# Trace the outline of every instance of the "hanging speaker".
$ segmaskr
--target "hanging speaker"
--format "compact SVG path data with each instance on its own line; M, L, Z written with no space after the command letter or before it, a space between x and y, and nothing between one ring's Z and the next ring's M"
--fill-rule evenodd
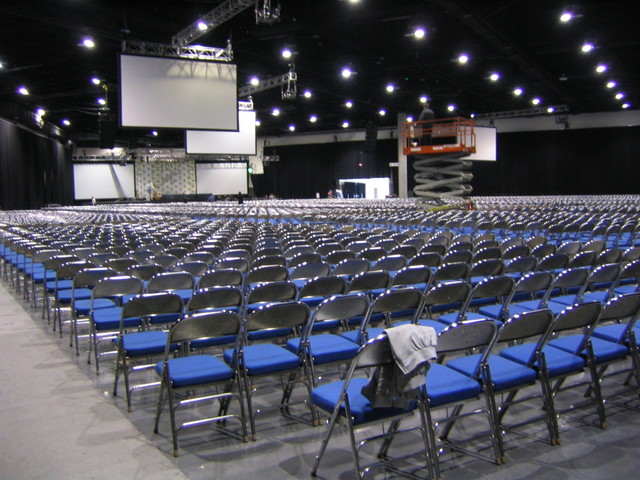
M115 145L115 132L116 128L115 124L115 120L111 114L102 114L99 118L99 149L113 149Z
M365 135L365 151L371 151L375 150L376 145L377 141L378 126L370 123L366 126Z

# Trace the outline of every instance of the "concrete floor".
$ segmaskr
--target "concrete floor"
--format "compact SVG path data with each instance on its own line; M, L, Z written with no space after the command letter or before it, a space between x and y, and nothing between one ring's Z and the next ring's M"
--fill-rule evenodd
M265 408L278 394L277 388L265 384L256 400L264 412L258 415L258 441L246 443L220 435L206 427L192 430L181 438L181 456L173 458L167 415L163 417L159 434L152 433L156 391L135 392L133 412L127 414L123 398L111 396L112 366L105 362L104 372L98 377L83 355L77 357L70 351L67 331L62 339L5 283L0 288L0 468L0 479L14 480L131 479L217 479L308 479L325 430L281 415L275 410ZM498 466L486 459L451 453L441 455L443 478L460 480L497 479L574 479L635 478L640 464L640 412L610 404L607 410L609 427L604 430L591 425L594 415L586 408L561 417L562 445L553 447L546 443L544 423L540 422L521 428L524 435L510 433L504 437L508 463ZM319 478L344 480L353 478L346 434L340 428L333 438L319 472ZM480 427L479 420L470 419L455 427L459 437ZM630 392L616 398L637 407L640 403ZM529 403L512 412L519 418L537 407ZM402 478L392 472L372 472L368 478ZM395 447L411 447L419 437L409 435ZM483 454L489 443L483 441L471 447ZM568 393L567 404L582 398L579 394ZM427 472L417 469L415 474L422 478ZM299 413L307 414L302 406Z

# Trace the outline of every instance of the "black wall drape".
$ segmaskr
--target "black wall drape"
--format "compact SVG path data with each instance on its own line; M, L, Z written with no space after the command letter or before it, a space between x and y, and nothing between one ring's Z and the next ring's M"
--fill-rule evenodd
M71 204L73 197L73 176L70 150L55 140L43 137L0 118L0 208L5 210L28 209L37 209L49 204Z

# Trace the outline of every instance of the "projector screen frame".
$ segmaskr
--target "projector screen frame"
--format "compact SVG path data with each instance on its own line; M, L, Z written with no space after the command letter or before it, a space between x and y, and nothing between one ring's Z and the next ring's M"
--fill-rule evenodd
M249 155L253 156L257 155L256 112L252 110L238 110L238 125L239 129L237 132L221 131L191 130L185 130L185 153L190 154L242 155ZM215 143L223 145L222 149L210 148L204 147L204 143L211 145ZM242 143L248 135L250 137L245 143L251 142L251 147L248 148Z
M216 61L196 59L169 57L124 53L118 53L119 105L119 127L126 129L153 128L158 129L183 130L195 130L214 131L235 132L239 132L238 97L237 91L238 89L238 73L237 64L224 61ZM125 117L124 99L125 95L123 81L123 57L151 60L192 63L206 65L219 65L232 67L234 76L233 87L228 89L232 96L232 100L228 100L226 93L219 97L225 99L224 109L229 110L229 114L226 118L234 118L236 123L229 128L213 127L201 125L171 125L160 123L148 122L143 124L135 123L125 123ZM193 108L198 107L202 107L202 99L199 97L197 102L194 101ZM221 108L219 105L211 105L213 108L208 111L212 111ZM160 103L164 103L167 109L166 102L152 102L155 107ZM231 115L232 110L236 115Z

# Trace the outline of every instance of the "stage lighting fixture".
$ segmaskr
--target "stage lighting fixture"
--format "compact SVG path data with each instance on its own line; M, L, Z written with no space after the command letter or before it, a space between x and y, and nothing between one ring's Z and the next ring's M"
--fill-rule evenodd
M22 86L17 89L17 92L22 95L29 95L29 92L27 88L23 86Z

